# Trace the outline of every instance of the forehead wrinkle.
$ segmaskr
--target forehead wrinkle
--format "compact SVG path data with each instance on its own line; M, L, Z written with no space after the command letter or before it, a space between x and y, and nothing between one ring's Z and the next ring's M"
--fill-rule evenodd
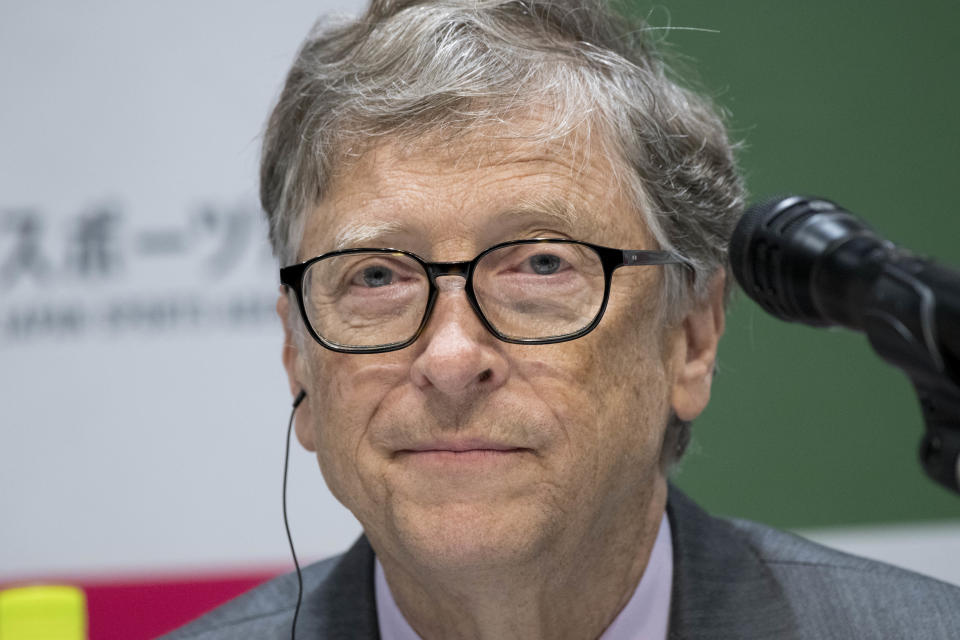
M403 227L398 221L375 221L373 222L353 222L346 225L337 233L334 239L334 250L338 251L358 245L388 234L398 232Z

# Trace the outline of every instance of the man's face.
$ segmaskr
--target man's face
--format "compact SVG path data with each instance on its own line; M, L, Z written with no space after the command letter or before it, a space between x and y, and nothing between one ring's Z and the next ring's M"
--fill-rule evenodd
M304 447L315 451L328 487L358 518L379 554L401 563L416 562L442 569L514 567L545 552L572 554L585 539L600 542L663 498L665 482L659 464L661 442L671 403L682 413L699 412L707 398L690 403L684 385L689 373L689 338L683 326L665 328L659 303L662 274L658 266L622 268L614 274L608 307L599 327L583 338L558 344L517 345L500 342L483 327L464 295L462 277L440 277L437 301L426 329L412 346L385 354L338 354L291 333L303 331L299 318L288 324L285 360L293 389L306 389L308 399L298 412L297 435ZM363 155L334 181L326 198L309 216L299 256L302 260L342 247L404 248L430 261L467 261L494 243L525 238L558 237L629 249L656 248L639 215L624 196L606 157L596 149L575 152L572 140L538 145L470 136L450 143L424 144L411 151L386 142ZM279 311L287 322L287 300L281 296Z

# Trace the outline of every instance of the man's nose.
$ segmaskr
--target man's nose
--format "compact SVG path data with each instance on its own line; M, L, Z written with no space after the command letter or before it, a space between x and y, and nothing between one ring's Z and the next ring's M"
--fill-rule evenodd
M488 331L472 308L464 292L465 279L456 276L438 277L437 284L440 291L424 332L415 344L421 349L413 363L411 373L414 383L421 389L432 388L446 395L458 395L478 391L490 391L502 385L508 377L509 366L499 340Z

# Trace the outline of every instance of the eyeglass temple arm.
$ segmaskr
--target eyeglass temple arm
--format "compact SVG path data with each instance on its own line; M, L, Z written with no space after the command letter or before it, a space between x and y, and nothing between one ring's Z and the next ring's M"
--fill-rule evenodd
M692 270L694 265L686 258L674 252L662 251L638 250L621 250L621 264L617 266L650 265L681 264Z
M303 263L282 267L279 271L281 285L295 288L305 268Z

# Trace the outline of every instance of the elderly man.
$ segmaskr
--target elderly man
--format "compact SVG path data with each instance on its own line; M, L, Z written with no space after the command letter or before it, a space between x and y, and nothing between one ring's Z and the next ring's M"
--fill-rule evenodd
M743 189L723 125L707 101L672 82L640 30L621 24L601 3L533 0L375 0L365 15L350 23L317 27L300 50L265 134L261 192L284 285L277 307L285 329L283 359L293 395L303 399L296 411L296 437L316 455L327 485L363 525L364 535L347 554L306 568L301 609L295 575L280 577L172 635L176 638L282 638L294 631L299 638L749 638L956 637L960 597L953 587L827 550L759 525L713 519L668 485L668 469L686 448L690 423L707 405L729 283L725 243L743 207Z

